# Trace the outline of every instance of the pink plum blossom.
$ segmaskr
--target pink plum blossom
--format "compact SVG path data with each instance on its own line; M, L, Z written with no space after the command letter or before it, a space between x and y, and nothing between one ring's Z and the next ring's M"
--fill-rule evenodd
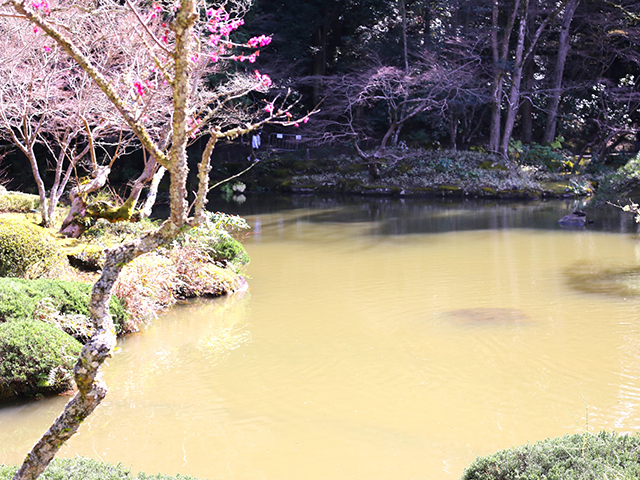
M142 81L135 81L133 85L137 92L140 97L144 96L145 92L144 93L144 88L141 82Z
M267 89L271 87L273 83L269 76L266 74L261 74L258 70L254 70L255 79L260 81L263 88L267 88Z
M48 0L33 0L32 3L32 7L37 10L43 9L41 10L44 12L45 16L48 16L51 12L50 5Z
M271 42L272 38L270 36L262 35L258 37L253 37L249 39L247 43L250 47L255 48L263 47L267 45Z

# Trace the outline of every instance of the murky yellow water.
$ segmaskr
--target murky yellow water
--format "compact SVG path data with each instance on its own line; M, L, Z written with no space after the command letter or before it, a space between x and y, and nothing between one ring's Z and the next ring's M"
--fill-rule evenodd
M253 260L249 270L251 291L242 297L199 302L174 309L143 334L127 338L105 373L112 391L99 409L63 451L64 456L82 455L127 465L148 472L181 473L212 479L254 480L351 479L457 479L476 456L552 436L589 430L637 431L640 427L640 297L631 296L640 265L640 241L635 235L537 229L475 230L430 234L392 235L376 234L376 222L311 221L308 211L294 211L250 217L260 228L245 244ZM0 408L0 463L17 463L60 409L64 398ZM623 286L629 297L610 294Z

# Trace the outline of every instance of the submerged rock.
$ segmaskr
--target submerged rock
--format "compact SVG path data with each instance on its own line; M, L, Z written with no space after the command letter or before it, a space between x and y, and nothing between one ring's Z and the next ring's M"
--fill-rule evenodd
M559 226L576 227L584 227L588 223L588 219L586 213L579 210L577 210L572 213L561 218L558 222Z

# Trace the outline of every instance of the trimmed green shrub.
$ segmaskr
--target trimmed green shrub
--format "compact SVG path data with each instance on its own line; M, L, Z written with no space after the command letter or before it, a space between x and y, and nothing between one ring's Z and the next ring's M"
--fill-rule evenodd
M0 223L0 277L12 277L39 278L49 273L63 262L63 258L56 243L47 231L28 222L2 219Z
M587 433L570 435L541 441L498 452L488 456L477 458L464 472L462 480L597 480L611 478L635 480L640 478L640 435L619 435L614 432L603 431L595 435Z
M0 212L30 213L34 210L38 209L40 205L40 201L38 196L19 192L7 192L3 193L0 193Z
M206 222L183 235L178 239L177 245L186 246L199 250L212 261L217 263L224 267L230 264L237 270L250 262L250 258L242 244L231 235L229 231L238 231L247 229L250 227L242 217L218 213L209 213Z
M75 339L51 325L42 322L30 320L0 323L0 394L0 398L7 398L19 396L31 396L61 392L71 387L72 372L73 366L81 349L81 344Z
M214 261L224 263L231 263L237 265L247 265L250 260L249 256L241 243L232 237L224 236L209 245L208 253Z
M0 278L0 323L13 320L38 318L42 320L47 320L43 314L44 303L48 303L58 315L65 316L82 315L88 323L89 312L88 307L92 286L88 284L77 282L44 279L30 280L11 278ZM122 333L124 329L124 324L128 317L127 313L121 301L112 295L110 309L117 333ZM74 335L74 331L66 331L83 341L85 334Z
M199 480L195 477L180 475L172 476L160 474L152 475L146 475L143 471L136 475L132 475L131 470L120 463L116 465L87 458L61 459L55 458L39 478L41 480ZM18 468L17 466L9 465L0 465L0 480L11 480Z

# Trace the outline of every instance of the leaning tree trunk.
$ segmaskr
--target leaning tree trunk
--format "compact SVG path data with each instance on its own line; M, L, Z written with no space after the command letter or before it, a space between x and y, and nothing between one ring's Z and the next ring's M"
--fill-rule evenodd
M109 310L109 304L112 288L123 266L141 254L151 251L172 238L179 230L178 226L166 221L161 228L141 238L129 242L107 251L105 263L100 279L94 285L89 307L94 325L96 329L89 342L85 344L74 368L74 376L78 390L73 399L68 402L63 411L47 431L34 446L15 476L14 480L34 479L42 473L64 443L75 434L83 421L95 410L107 393L107 389L99 369L103 362L111 355L116 344L115 330Z

